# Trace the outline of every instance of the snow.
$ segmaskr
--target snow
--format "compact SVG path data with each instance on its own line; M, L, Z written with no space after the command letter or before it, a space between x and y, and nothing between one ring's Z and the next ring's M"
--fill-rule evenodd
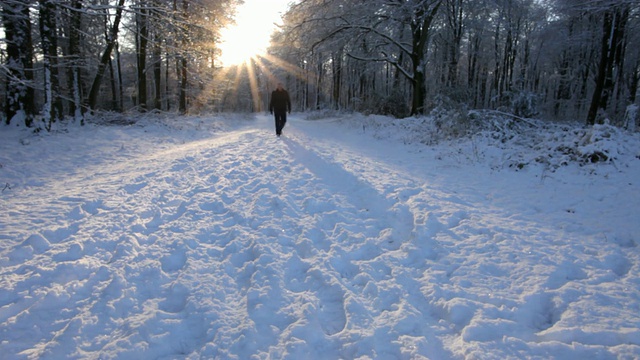
M190 117L141 116L134 125L57 126L54 132L33 134L21 128L5 127L0 132L0 335L0 357L15 359L198 359L202 358L245 359L640 359L640 286L639 223L640 136L603 125L593 128L537 123L532 128L516 121L511 125L522 129L478 132L474 137L451 137L424 119L395 120L354 114L314 118L301 114L292 115L281 139L274 136L272 117L263 114ZM494 119L482 118L487 123L503 126ZM593 154L607 154L607 159L593 159Z

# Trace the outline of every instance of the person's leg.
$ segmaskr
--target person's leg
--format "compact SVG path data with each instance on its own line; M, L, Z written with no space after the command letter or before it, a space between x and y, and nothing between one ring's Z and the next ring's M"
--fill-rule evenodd
M276 112L275 115L275 119L276 135L281 135L282 127L282 125L281 114L280 114Z

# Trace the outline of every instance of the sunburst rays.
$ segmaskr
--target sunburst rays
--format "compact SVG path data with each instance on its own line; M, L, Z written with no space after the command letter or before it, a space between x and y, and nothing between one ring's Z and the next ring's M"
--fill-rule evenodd
M252 112L258 112L266 110L266 102L271 91L279 81L284 83L282 76L292 76L302 81L308 81L311 75L305 69L284 60L274 55L267 54L263 55L257 55L237 65L222 68L218 69L209 86L212 90L206 92L222 103L218 106L223 111L238 110L239 96L248 84L251 100Z

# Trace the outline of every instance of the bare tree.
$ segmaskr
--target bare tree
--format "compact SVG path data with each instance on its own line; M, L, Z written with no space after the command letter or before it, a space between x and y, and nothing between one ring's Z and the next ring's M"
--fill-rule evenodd
M95 109L97 102L101 84L105 70L110 60L112 52L116 44L119 31L119 27L122 17L122 13L125 0L119 0L116 9L115 18L107 39L106 46L101 56L97 71L92 84L88 99L88 109Z
M135 10L136 34L136 54L137 66L138 104L141 110L147 110L147 80L146 71L147 47L149 36L149 10L147 6L147 2L143 0L138 0Z
M58 64L58 42L56 12L56 3L52 0L39 0L39 26L41 42L41 46L43 54L43 69L44 77L43 81L44 99L44 103L42 111L42 119L44 124L47 129L51 129L51 123L63 118L63 108L62 101L59 94L60 90Z
M5 123L9 124L15 118L22 118L26 127L31 127L33 123L33 118L35 114L33 72L33 51L31 31L30 12L29 8L32 2L25 0L2 1L2 18L6 39L6 62L5 67L7 71L6 98L4 109L6 118Z
M366 70L367 65L383 63L390 65L410 83L412 90L410 106L410 114L421 114L425 111L427 51L431 33L431 28L443 0L382 1L348 1L309 0L301 3L292 10L298 13L291 17L290 31L299 43L306 44L311 52L323 48L334 57L330 60L335 68L334 75L342 74L341 70L344 60L335 56L344 50L344 55L366 65L353 69L359 72L365 71L367 77L375 73ZM375 81L375 77L370 79L359 76L357 80L359 85L349 90L349 96L363 95L361 89L370 80ZM334 81L334 98L336 95L335 88L341 84ZM404 41L403 33L408 34L409 41Z
M613 99L615 84L621 82L622 76L625 46L624 42L625 36L625 31L629 17L629 13L630 9L627 3L619 3L606 8L603 12L603 24L600 54L600 58L597 70L595 85L587 119L587 124L593 125L597 122L600 123L604 120L602 117L598 118L598 111L605 112Z
M66 28L69 40L66 56L68 60L67 66L68 74L68 88L71 101L70 104L70 112L76 121L84 122L82 107L83 97L83 88L81 72L82 66L85 61L81 50L82 26L82 15L83 5L81 0L72 0L70 8L67 9L68 20Z

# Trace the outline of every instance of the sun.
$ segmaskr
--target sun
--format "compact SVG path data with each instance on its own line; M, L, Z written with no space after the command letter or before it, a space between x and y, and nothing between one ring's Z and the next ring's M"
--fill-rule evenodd
M246 62L257 55L264 54L269 45L271 35L276 28L275 24L280 22L280 16L286 9L290 0L245 0L243 4L238 7L235 18L237 23L222 30L222 40L220 45L221 53L221 61L224 66L228 66L239 65Z
M256 56L265 52L269 44L269 38L265 39L263 35L264 31L254 31L250 28L242 25L239 22L237 26L223 30L222 35L223 40L220 46L221 52L221 57L220 59L224 66L238 65L243 63Z

